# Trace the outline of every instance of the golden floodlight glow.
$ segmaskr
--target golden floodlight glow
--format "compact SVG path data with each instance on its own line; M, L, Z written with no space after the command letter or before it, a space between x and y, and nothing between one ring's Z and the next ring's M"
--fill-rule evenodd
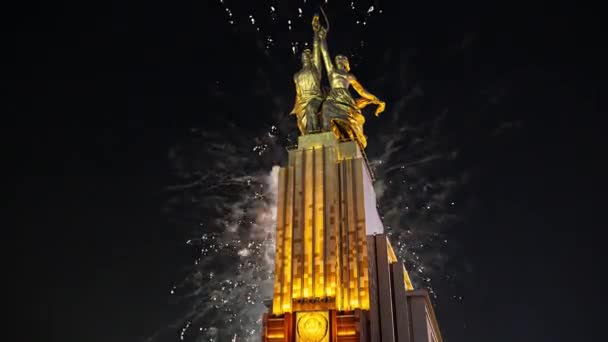
M288 166L280 168L278 186L275 281L272 313L276 315L303 310L343 310L366 309L370 308L368 257L365 218L364 182L366 163L359 153L355 142L339 143L331 132L301 136L298 148L289 151Z
M390 243L390 242L387 238L388 251L389 261L391 264L397 262L398 260L391 244Z
M344 336L355 336L356 334L356 330L354 329L343 329L338 331L337 335L341 337Z
M405 265L403 265L403 269L405 286L406 290L410 291L413 290L414 290L414 288L408 273L405 267Z

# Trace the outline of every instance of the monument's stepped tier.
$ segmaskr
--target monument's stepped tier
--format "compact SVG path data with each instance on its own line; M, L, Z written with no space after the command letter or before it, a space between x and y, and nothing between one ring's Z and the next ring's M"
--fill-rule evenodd
M360 342L366 341L379 342L429 342L442 341L434 311L426 290L414 290L404 265L396 259L390 243L384 234L368 236L371 305L367 317L370 326L361 329L362 331L366 330L366 335L360 334Z
M273 313L277 314L305 309L336 309L340 310L369 309L369 287L368 256L366 235L382 232L382 225L376 209L374 191L367 165L355 141L338 143L332 132L300 136L298 148L290 151L288 166L280 169L279 176L276 245L276 273L273 306Z
M422 342L441 341L434 313L426 291L414 291L405 267L397 259L390 243L383 232L383 227L376 208L376 199L368 165L355 141L339 142L332 132L299 136L298 148L289 150L288 165L280 169L278 185L277 224L274 295L269 314L264 314L263 342L365 342Z

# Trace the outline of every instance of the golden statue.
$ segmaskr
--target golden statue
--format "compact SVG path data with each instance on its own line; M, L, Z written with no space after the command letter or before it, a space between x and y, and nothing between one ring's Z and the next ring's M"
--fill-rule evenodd
M321 89L321 61L319 45L320 36L316 33L322 28L319 22L319 16L315 14L312 24L314 32L313 45L313 51L306 49L301 54L302 69L293 76L296 90L296 99L291 114L296 115L298 127L302 135L317 131L320 129L317 116L323 99L323 95Z
M318 24L318 18L316 24L320 26L315 28L315 22L313 19L313 29L316 33L317 38L320 42L320 47L331 89L328 95L322 105L321 113L322 131L333 131L338 138L342 139L346 138L356 140L363 149L367 144L367 139L363 132L363 126L365 119L361 112L363 108L370 104L378 104L375 114L377 116L385 109L385 102L381 101L375 96L367 91L358 81L354 75L350 73L350 65L347 57L342 55L335 56L335 67L332 62L327 47L326 37L328 30ZM351 85L361 97L355 101L348 90Z

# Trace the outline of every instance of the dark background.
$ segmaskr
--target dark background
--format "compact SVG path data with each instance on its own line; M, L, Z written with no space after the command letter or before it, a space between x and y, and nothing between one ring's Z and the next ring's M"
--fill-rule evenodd
M274 119L261 113L272 109L272 100L257 93L260 67L267 71L273 89L281 98L292 99L291 75L299 63L290 52L288 41L310 35L304 25L293 30L273 29L277 46L271 55L264 54L263 38L246 25L248 12L267 12L267 2L231 5L241 24L231 27L219 1L180 3L114 1L103 3L30 3L6 12L10 18L3 76L7 90L4 105L10 160L4 168L17 171L8 179L10 207L17 219L4 229L17 232L17 238L7 239L6 260L16 275L11 281L21 335L46 341L139 341L173 320L179 312L168 300L168 289L191 257L182 244L187 232L169 224L160 209L166 199L161 190L172 180L167 151L195 125L222 132L224 122L233 122L242 132L264 132ZM449 108L450 122L444 136L464 153L459 162L476 170L463 195L474 200L469 214L450 236L460 242L473 270L458 282L465 300L437 305L437 311L446 341L566 341L599 340L602 290L600 285L605 203L600 166L607 157L603 149L606 40L601 30L599 10L570 4L548 3L544 5L456 3L450 5L376 2L385 13L369 22L369 30L354 29L351 17L337 18L349 8L341 2L329 0L331 21L330 44L335 51L354 49L362 38L369 44L353 59L360 80L398 72L407 82L400 87L377 86L379 96L389 101L417 85L424 89L424 100L416 105L417 115ZM296 2L281 2L278 13L295 13ZM515 130L499 139L491 134L501 127ZM218 118L209 114L227 106L226 117ZM216 99L216 81L222 84L223 99ZM381 119L369 131L380 130ZM382 149L370 147L370 157Z

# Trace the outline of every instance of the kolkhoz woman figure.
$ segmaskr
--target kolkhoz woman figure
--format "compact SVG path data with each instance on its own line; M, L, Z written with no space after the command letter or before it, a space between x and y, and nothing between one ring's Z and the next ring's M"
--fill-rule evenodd
M367 144L366 137L363 132L363 126L365 119L360 110L371 103L378 105L374 115L378 116L385 108L385 103L372 94L365 90L350 71L350 65L347 57L342 55L335 56L335 67L333 64L327 48L326 36L327 30L322 27L316 30L319 36L321 52L323 58L331 89L322 106L321 113L322 131L333 131L340 138L347 138L355 140L360 144L361 148L365 148ZM351 85L362 98L355 101L349 92L349 88Z

